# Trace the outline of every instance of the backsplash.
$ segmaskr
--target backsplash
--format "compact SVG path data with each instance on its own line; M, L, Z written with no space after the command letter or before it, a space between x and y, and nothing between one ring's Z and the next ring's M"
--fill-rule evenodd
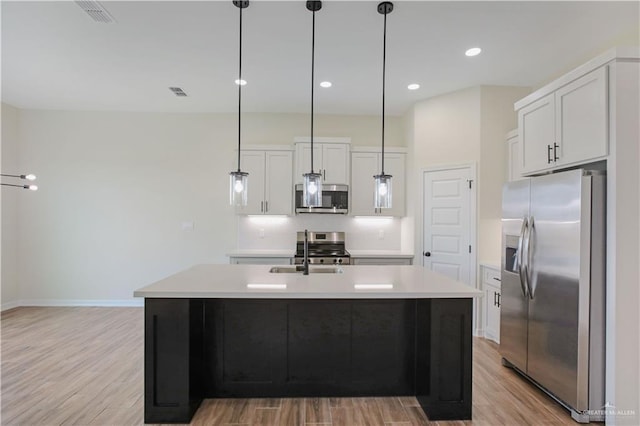
M252 250L277 249L286 249L295 250L296 238L296 232L306 229L313 231L341 231L346 233L346 250L401 250L401 220L397 218L385 217L355 217L340 215L331 215L305 214L293 216L238 216L238 249Z

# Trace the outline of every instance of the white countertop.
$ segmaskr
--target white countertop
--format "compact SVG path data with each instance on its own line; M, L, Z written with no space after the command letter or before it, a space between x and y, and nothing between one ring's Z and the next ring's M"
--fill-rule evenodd
M369 258L413 258L415 254L400 251L396 250L356 250L348 249L351 257L362 258L364 257Z
M249 298L282 299L294 298L309 299L378 299L429 298L465 298L480 297L482 292L445 276L433 272L421 266L341 266L343 273L335 274L318 273L305 276L300 273L269 273L270 265L241 265L205 264L195 266L135 291L134 297L163 298ZM391 288L356 289L355 285L391 285ZM280 288L265 288L265 286L280 286ZM250 284L259 287L249 289ZM316 268L331 268L320 266Z
M487 261L486 261L478 263L480 264L480 266L490 267L488 268L494 269L498 271L500 271L500 264L498 263Z
M264 258L273 257L294 257L295 252L295 248L291 250L266 250L246 249L242 249L231 251L226 254L229 257L260 257ZM415 254L400 251L398 250L356 250L348 249L351 257L358 258L413 258Z
M282 249L278 250L271 250L265 249L261 250L255 249L244 249L234 250L227 253L226 256L231 257L261 257L265 258L272 257L294 257L295 251L295 246L293 249L287 250Z

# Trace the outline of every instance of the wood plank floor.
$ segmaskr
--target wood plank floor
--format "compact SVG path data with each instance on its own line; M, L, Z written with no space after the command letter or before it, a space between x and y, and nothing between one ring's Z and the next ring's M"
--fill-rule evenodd
M5 312L1 316L1 398L0 421L1 425L134 425L143 424L143 308L30 308L24 307ZM429 422L413 397L365 398L232 399L217 399L205 400L191 423L198 425L281 425L372 426L463 425L576 425L567 412L551 399L507 368L502 367L496 344L474 337L473 394L473 422Z

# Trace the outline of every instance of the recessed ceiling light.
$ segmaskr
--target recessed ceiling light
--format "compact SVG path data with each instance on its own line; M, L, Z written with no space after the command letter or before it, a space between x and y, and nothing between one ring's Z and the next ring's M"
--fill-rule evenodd
M328 88L332 86L332 83L328 81L324 81L320 83L320 86L324 88Z
M470 57L475 56L481 53L482 49L478 47L468 49L465 53L465 55Z
M247 81L243 79L241 80L236 79L235 82L236 85L241 85L243 86L247 84Z
M411 83L413 84L410 84L406 87L410 90L416 90L420 88L420 85L416 83Z

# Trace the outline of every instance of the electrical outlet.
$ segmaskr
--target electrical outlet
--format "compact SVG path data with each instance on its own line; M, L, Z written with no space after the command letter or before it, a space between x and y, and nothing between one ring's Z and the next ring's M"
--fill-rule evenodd
M379 230L378 235L378 239L382 240L383 239L385 234L384 230Z
M186 221L181 223L182 227L181 225L183 231L188 232L192 232L194 229L194 222L192 221Z

